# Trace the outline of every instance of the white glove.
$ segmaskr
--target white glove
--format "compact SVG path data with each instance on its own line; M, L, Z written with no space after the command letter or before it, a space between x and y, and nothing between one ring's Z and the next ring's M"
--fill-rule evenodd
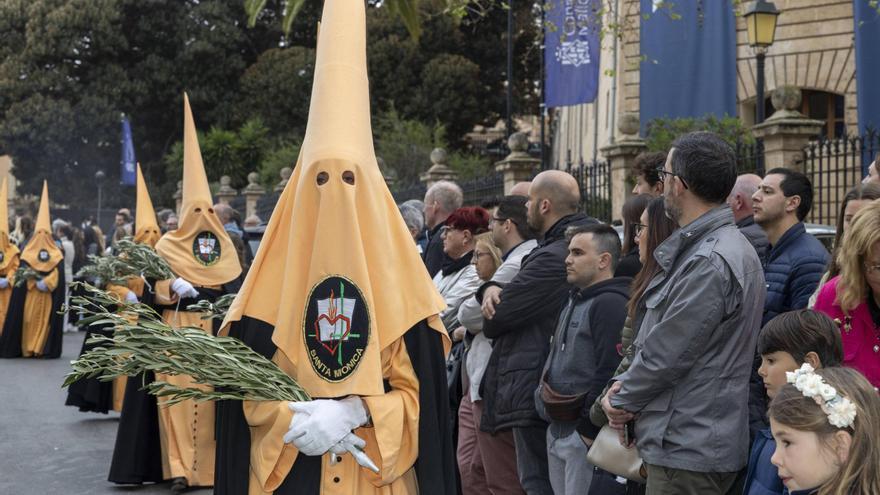
M127 303L129 303L134 304L139 302L138 298L134 292L130 290L129 290L125 296L125 299Z
M347 453L351 453L358 464L371 470L376 473L379 473L379 469L375 464L363 450L367 442L353 433L349 433L339 442L330 448L330 452L333 454L330 458L330 464L334 466L337 462L337 456Z
M191 283L181 278L176 278L171 284L171 289L177 294L179 298L196 297L198 296L198 292Z
M41 279L35 283L37 289L43 292L47 292L49 291L48 287L45 282Z
M5 289L9 287L9 282L7 278L5 277L0 277L0 289Z
M316 400L305 402L290 402L289 407L294 413L288 432L284 436L284 443L293 443L298 450L307 455L322 455L328 451L356 428L366 424L369 418L360 397L350 397L342 400Z

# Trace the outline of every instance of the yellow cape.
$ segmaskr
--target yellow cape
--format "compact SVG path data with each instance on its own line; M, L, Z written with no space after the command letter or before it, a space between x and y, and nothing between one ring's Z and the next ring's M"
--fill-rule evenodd
M198 143L194 122L187 95L184 93L184 159L182 204L178 230L166 233L155 245L157 251L169 264L176 275L198 286L217 286L231 282L241 274L241 268L237 252L222 224L213 209L212 199Z
M63 258L63 254L56 244L52 235L49 207L48 185L44 180L40 205L34 233L21 254L21 260L25 261L32 269L42 272L48 272L55 268Z
M315 73L307 130L297 165L275 208L250 271L224 322L224 327L246 315L274 325L273 342L296 368L296 378L314 397L337 397L349 394L374 395L384 394L380 351L397 341L412 327L425 318L443 337L448 349L448 337L437 315L447 305L432 283L376 162L371 131L366 56L365 14L362 2L356 7L339 3L326 3L319 35Z
M5 272L15 258L19 256L20 252L17 246L9 240L8 217L8 181L4 178L0 187L0 272Z

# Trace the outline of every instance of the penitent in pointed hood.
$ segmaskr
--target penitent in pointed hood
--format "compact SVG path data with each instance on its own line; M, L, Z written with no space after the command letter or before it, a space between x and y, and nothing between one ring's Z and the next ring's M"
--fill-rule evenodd
M10 241L8 225L8 180L4 178L0 187L0 272L4 272L15 257L19 256L19 249L14 243Z
M137 190L135 227L134 242L146 244L152 247L155 246L161 235L153 205L139 164L137 164Z
M449 342L437 314L447 307L428 275L376 162L370 125L366 51L365 8L363 0L325 0L319 35L315 72L307 130L295 170L276 206L252 267L224 322L224 327L246 316L274 325L273 343L296 366L296 378L314 397L338 397L349 394L375 395L384 393L380 352L425 318Z
M44 180L41 199L34 233L21 254L21 259L34 269L41 272L50 272L63 258L63 254L53 239L49 209L49 197L47 184Z
M217 286L231 282L241 274L241 268L236 250L213 208L212 198L199 147L194 122L187 95L184 93L184 143L183 196L178 229L165 234L156 244L156 250L168 262L175 274L198 286Z

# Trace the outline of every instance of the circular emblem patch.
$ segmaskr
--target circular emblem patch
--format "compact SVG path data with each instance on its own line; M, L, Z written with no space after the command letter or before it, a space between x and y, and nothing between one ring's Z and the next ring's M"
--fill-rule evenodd
M344 380L356 370L365 353L369 339L370 321L369 311L360 289L350 280L337 276L330 276L317 283L310 292L306 308L303 329L309 360L315 372L322 378L331 382L339 382Z
M198 234L194 240L192 248L193 254L197 261L206 266L210 266L214 264L220 259L221 253L220 241L215 234L209 231L203 231Z
M39 260L44 262L49 260L50 256L47 250L43 249L38 253L38 258Z

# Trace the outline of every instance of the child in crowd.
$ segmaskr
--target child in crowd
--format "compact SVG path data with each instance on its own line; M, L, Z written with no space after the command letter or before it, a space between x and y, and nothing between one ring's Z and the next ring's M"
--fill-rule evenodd
M837 325L826 315L810 310L798 310L779 315L767 323L759 335L757 348L761 358L761 365L758 372L763 379L768 397L772 400L787 383L786 373L797 371L805 363L816 369L841 365L843 358L841 338ZM780 495L784 493L784 485L771 461L776 445L769 429L758 432L751 450L744 491L744 495Z
M779 390L769 407L770 424L777 447L772 460L791 495L875 495L880 493L880 451L875 445L880 435L880 397L867 379L858 372L849 368L828 368L816 371L806 362L799 370L788 375L788 384Z

